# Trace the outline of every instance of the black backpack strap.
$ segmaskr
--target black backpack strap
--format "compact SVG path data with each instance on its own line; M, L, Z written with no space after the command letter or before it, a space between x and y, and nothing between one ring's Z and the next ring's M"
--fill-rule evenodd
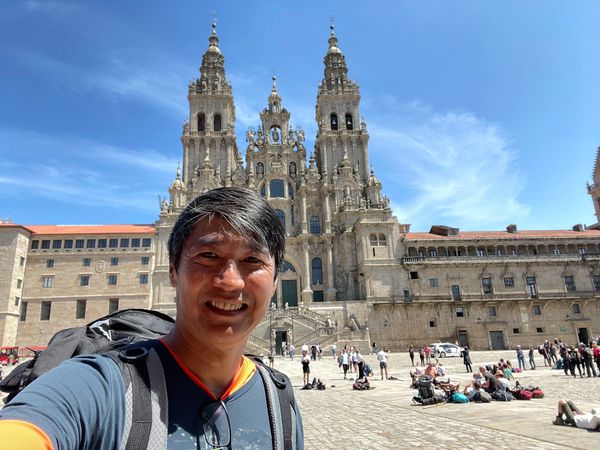
M122 350L105 354L115 361L123 376L125 385L125 402L126 410L124 431L120 447L121 450L149 449L162 449L166 448L168 415L168 404L165 378L160 358L152 346L152 341L146 341L126 348Z
M261 358L253 355L245 355L254 362L263 381L267 398L273 443L273 449L291 450L295 449L296 437L296 427L295 412L291 409L294 402L294 396L291 382L287 376L281 372L271 368L265 365ZM275 402L277 402L279 407L275 409Z

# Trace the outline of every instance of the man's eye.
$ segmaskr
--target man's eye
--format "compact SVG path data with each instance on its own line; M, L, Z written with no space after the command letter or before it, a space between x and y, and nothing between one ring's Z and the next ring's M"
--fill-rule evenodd
M251 264L263 264L263 261L260 259L256 257L249 257L245 259L245 261Z
M206 258L211 259L217 258L217 255L213 252L200 252L198 256L202 258Z

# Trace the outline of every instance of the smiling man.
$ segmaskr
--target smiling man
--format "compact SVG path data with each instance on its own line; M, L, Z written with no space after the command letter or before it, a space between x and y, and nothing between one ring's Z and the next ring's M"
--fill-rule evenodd
M246 340L265 315L276 286L277 269L283 262L285 239L283 228L276 213L267 202L251 191L237 188L219 188L199 196L186 207L175 224L169 240L170 280L176 291L177 316L172 331L162 339L147 343L156 358L166 391L160 398L160 418L166 430L157 442L153 427L153 439L144 443L138 442L127 430L125 383L120 369L111 358L95 355L73 358L39 378L13 399L0 414L0 430L13 440L3 442L13 448L97 449L140 448L198 449L235 449L252 448L303 449L303 433L300 413L289 387L287 397L281 394L281 380L244 355Z

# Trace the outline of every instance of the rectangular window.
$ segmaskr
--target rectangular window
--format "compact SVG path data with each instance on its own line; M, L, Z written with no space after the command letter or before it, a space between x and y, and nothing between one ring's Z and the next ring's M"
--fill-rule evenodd
M532 310L532 314L535 316L539 316L542 314L541 305L533 305Z
M53 240L52 244L52 248L55 249L61 249L62 245L62 240Z
M49 301L42 301L41 303L40 320L42 321L46 321L50 320L51 310L51 302Z
M543 333L544 331L542 327L537 327L536 330L537 333Z
M439 283L438 278L431 278L429 279L430 285L430 287L434 288L439 287Z
M151 239L149 238L143 238L142 241L142 246L145 247L150 247L151 245Z
M114 274L109 274L108 277L108 285L117 285L118 281L118 275Z
M316 290L314 291L313 292L313 301L316 302L324 302L324 291L322 290Z
M430 328L432 328L436 327L436 324L435 320L430 320L429 323Z
M20 257L20 261L19 265L22 267L23 267L25 262L25 258L24 257Z
M109 300L109 306L108 313L111 314L115 312L119 309L119 299L117 298L112 298L110 299Z
M139 284L144 285L148 284L148 274L140 274L139 277Z
M271 198L283 198L284 196L284 181L280 179L272 179L271 181L270 179L269 193Z
M89 286L90 275L80 275L80 286Z
M20 289L22 286L22 281L21 279L17 279L17 289Z
M75 248L78 249L83 249L84 247L85 241L82 239L77 239L75 242Z
M536 278L533 276L529 276L531 277L526 277L527 292L530 296L534 298L538 296L537 295Z
M403 295L404 301L405 303L409 303L412 302L412 298L410 292L410 290L405 290L407 289L403 290Z
M55 260L53 259L47 259L46 262L46 268L53 268L55 263Z
M507 287L514 287L514 279L511 277L504 277L504 286Z
M581 308L580 304L576 303L572 305L572 310L574 315L580 315L581 313Z
M127 238L122 238L120 241L120 247L125 248L129 247L129 239Z
M110 265L113 266L118 266L119 264L119 258L117 257L113 257L112 256Z
M21 303L20 310L20 316L19 320L22 321L26 321L27 314L27 310L28 302L25 302L25 301Z
M560 255L560 249L558 248L554 248L553 250L553 254L556 255Z
M86 248L89 249L94 249L96 246L96 240L94 239L88 239L86 244Z
M494 306L488 306L488 316L493 317L495 317L497 314L496 307Z
M567 292L574 292L576 291L576 287L575 283L574 278L573 276L566 276L564 277L565 287Z
M131 246L132 248L136 248L140 247L140 239L138 238L132 238L131 241Z
M454 300L459 300L461 299L460 286L458 285L452 285L451 288L452 296Z
M481 280L483 292L485 294L492 294L492 282L491 278L487 277L489 278L482 278Z
M109 248L117 248L118 246L118 239L114 239L112 237L109 241Z
M429 256L432 257L437 257L438 255L437 250L433 249L429 250Z
M518 328L513 328L513 334L520 334L520 329Z
M33 240L31 243L31 249L38 249L39 247L39 240Z
M79 299L78 301L77 299L76 310L76 319L85 319L86 311L86 307L87 301L84 299Z
M41 247L43 249L49 249L50 247L50 240L42 240Z
M586 249L584 248L579 248L578 251L579 254L583 256L584 255L586 254Z
M464 311L463 307L456 307L455 310L455 314L457 318L462 317L464 317Z
M141 257L141 265L149 265L149 263L150 257L146 256L142 256L144 257Z
M86 267L90 267L91 265L91 258L83 258L82 263L83 266Z
M107 239L98 239L98 248L106 248L107 246Z
M18 296L15 297L15 302L14 304L15 306L19 306L20 301L20 297Z
M419 278L418 274L419 273L415 271L411 271L410 274L410 279L412 280L417 279Z
M46 288L52 288L53 286L53 284L54 276L44 276L43 279L43 287Z
M600 291L600 275L593 275L593 280L594 290L596 291Z
M64 249L72 249L73 247L73 240L71 239L66 239L64 242Z
M482 249L477 249L476 251L476 255L480 257L486 256L485 255L485 251Z

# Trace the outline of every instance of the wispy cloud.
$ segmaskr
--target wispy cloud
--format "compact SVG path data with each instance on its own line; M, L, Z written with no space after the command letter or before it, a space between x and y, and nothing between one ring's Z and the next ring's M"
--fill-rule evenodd
M153 149L135 149L123 148L72 136L52 136L28 131L0 128L0 151L5 157L5 164L8 168L0 178L0 197L46 198L64 204L119 208L125 207L143 211L157 211L156 193L163 193L168 183L172 180L177 162Z
M23 5L27 11L31 12L40 13L59 13L70 12L75 11L79 9L79 5L72 3L63 2L47 1L43 1L27 0L23 2Z
M519 201L519 195L524 187L524 179L517 166L513 144L501 127L466 111L435 112L430 106L418 101L405 104L398 104L392 96L380 99L388 113L384 116L371 116L369 131L371 136L370 151L371 161L384 184L384 190L393 198L392 206L400 221L414 224L412 229L425 230L433 224L453 225L471 229L492 227L497 228L527 216L530 209Z

